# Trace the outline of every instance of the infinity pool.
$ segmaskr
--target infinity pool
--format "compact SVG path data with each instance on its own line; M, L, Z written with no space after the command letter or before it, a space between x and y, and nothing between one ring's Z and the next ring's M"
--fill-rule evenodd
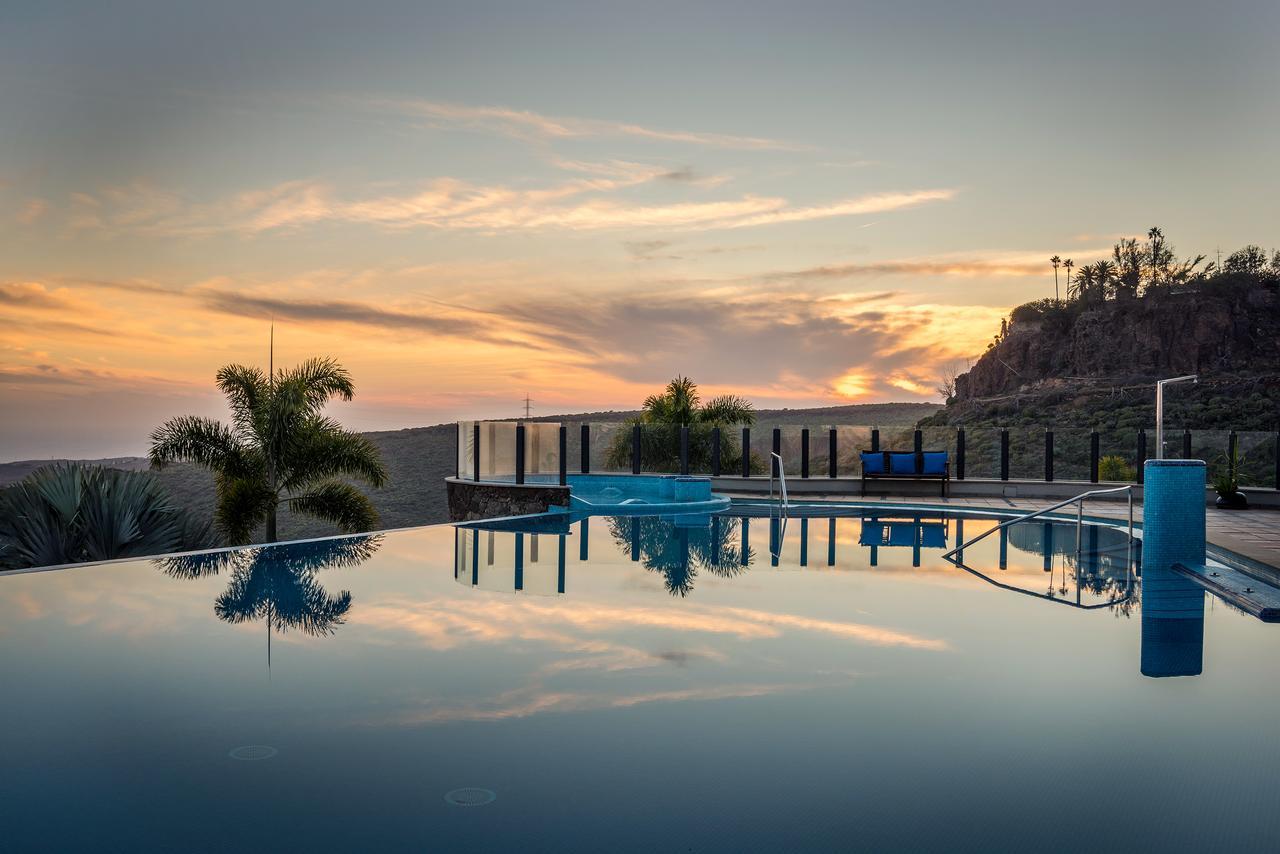
M1280 767L1280 630L1207 598L1202 615L1169 632L1142 618L1140 569L1122 532L1088 526L1077 561L1074 525L1022 523L965 551L963 569L939 559L944 550L995 525L992 518L845 508L839 518L750 518L729 515L676 518L547 516L476 527L446 526L261 549L0 576L0 791L5 851L390 851L1237 850L1271 848L1280 831L1276 769Z

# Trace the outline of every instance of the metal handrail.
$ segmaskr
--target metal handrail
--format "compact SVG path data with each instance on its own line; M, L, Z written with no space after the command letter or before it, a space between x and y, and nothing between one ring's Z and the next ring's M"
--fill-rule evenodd
M1078 557L1081 549L1081 533L1083 522L1083 506L1086 499L1099 495L1126 492L1128 496L1128 532L1130 547L1133 541L1133 494L1134 484L1120 487L1092 490L1050 506L1003 522L964 542L942 556L943 560L950 560L954 563L960 563L952 558L959 555L967 548L996 532L1016 524L1028 521L1072 504L1077 504L1077 525L1076 552Z
M785 471L782 458L779 453L771 453L770 480L770 506L772 507L774 496L774 468L771 461L776 460L777 466L778 480L780 484L780 495L781 501L780 516L787 519L788 515L789 502L785 478Z

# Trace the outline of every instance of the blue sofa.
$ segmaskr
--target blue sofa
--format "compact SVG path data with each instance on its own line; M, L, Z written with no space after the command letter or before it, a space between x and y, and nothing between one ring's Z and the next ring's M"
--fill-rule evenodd
M946 498L949 490L950 470L949 457L947 451L860 451L862 464L861 495L866 496L866 485L868 480L892 479L905 480L939 480L941 485L941 496Z

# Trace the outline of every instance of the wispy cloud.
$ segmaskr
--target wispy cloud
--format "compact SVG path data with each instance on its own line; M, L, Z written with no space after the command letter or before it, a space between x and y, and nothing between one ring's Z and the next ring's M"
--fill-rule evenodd
M73 227L141 232L159 235L201 235L228 231L255 234L328 222L340 222L396 229L423 228L488 232L565 230L582 231L645 229L684 231L725 230L894 211L952 199L956 191L943 189L868 194L815 205L795 206L786 199L748 194L729 199L647 204L607 197L603 194L665 178L673 174L664 168L630 164L611 164L612 172L539 189L516 189L501 185L478 185L450 178L438 179L422 189L403 194L386 194L353 199L340 196L331 186L317 182L287 182L265 190L245 192L211 204L183 206L168 195L146 187L112 188L99 197L78 193L72 220Z
M727 149L765 151L811 151L810 146L764 137L705 132L660 129L623 121L568 117L554 117L531 111L499 106L474 106L420 99L365 99L362 104L425 120L436 126L458 127L487 131L524 139L558 140L592 138L629 137L652 141Z

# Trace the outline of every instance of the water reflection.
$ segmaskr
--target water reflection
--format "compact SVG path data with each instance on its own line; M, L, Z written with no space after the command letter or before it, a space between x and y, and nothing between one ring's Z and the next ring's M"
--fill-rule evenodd
M295 629L312 636L328 636L344 623L352 604L351 593L345 590L332 595L317 581L316 574L323 569L354 567L369 559L383 543L381 534L257 548L174 556L157 560L155 564L168 576L180 579L196 579L228 573L228 586L214 602L214 611L219 619L234 625L262 619L267 625L268 659L270 664L270 637L272 633Z

